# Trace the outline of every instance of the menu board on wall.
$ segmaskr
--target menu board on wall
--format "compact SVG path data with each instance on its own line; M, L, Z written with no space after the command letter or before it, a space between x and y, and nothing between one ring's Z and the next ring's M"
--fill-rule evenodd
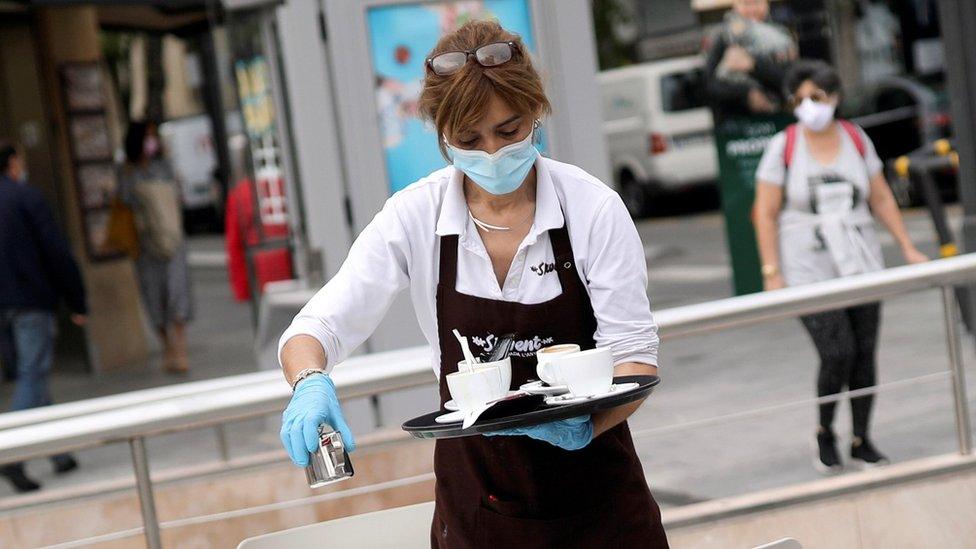
M106 92L103 68L99 62L72 62L61 65L60 73L75 186L81 217L87 255L90 260L95 261L120 258L123 254L106 243L112 202L117 187L116 174L113 159L113 150L106 109Z

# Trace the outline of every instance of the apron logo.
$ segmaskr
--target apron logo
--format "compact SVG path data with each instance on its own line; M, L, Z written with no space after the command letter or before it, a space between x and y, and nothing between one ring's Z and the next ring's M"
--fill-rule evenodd
M543 262L538 265L530 267L530 270L535 273L540 277L544 275L555 271L555 263L549 263Z
M534 357L537 351L544 347L554 344L554 337L542 337L536 336L529 339L518 339L514 341L508 355L521 358ZM481 349L479 355L483 358L489 356L497 344L500 338L493 334L489 334L483 338L478 336L471 337L470 341Z

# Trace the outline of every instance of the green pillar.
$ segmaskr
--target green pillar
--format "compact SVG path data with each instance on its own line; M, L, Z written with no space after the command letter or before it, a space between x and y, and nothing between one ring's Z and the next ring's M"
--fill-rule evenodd
M715 137L719 161L722 208L725 220L727 241L732 264L735 294L739 295L763 291L762 278L756 239L751 217L755 188L755 172L766 145L772 136L794 120L789 115L779 114L729 118L716 122Z

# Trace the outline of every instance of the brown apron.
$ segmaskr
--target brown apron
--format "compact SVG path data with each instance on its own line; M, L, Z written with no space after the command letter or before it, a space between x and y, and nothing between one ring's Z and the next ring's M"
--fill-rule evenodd
M431 535L432 548L575 547L664 548L668 546L657 505L650 492L625 421L597 437L583 449L570 451L524 436L476 436L435 442L436 503ZM549 232L562 293L554 299L538 304L523 304L476 297L456 292L458 235L441 236L437 312L441 359L440 378L441 406L450 398L445 375L455 372L463 355L450 330L456 329L487 351L495 337L514 332L517 338L512 348L512 389L535 377L535 351L550 344L577 343L583 348L593 348L596 322L586 289L578 275L566 226Z

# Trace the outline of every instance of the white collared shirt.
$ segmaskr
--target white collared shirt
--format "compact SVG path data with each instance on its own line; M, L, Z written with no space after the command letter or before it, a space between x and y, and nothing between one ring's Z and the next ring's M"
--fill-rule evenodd
M325 349L329 368L343 360L372 334L398 293L408 287L420 326L432 349L432 369L439 374L440 357L436 313L436 291L439 275L440 235L459 234L456 290L461 293L489 299L531 304L547 301L562 293L556 270L546 268L555 262L547 230L563 227L565 213L578 273L585 282L597 322L596 345L612 347L615 363L634 362L656 365L659 341L647 294L647 272L643 247L635 226L617 193L580 168L539 156L536 162L537 188L535 221L519 247L503 285L500 289L488 254L469 213L463 193L463 173L450 166L437 171L394 194L356 240L340 270L302 309L280 338L279 349L292 337L303 334L316 338Z

